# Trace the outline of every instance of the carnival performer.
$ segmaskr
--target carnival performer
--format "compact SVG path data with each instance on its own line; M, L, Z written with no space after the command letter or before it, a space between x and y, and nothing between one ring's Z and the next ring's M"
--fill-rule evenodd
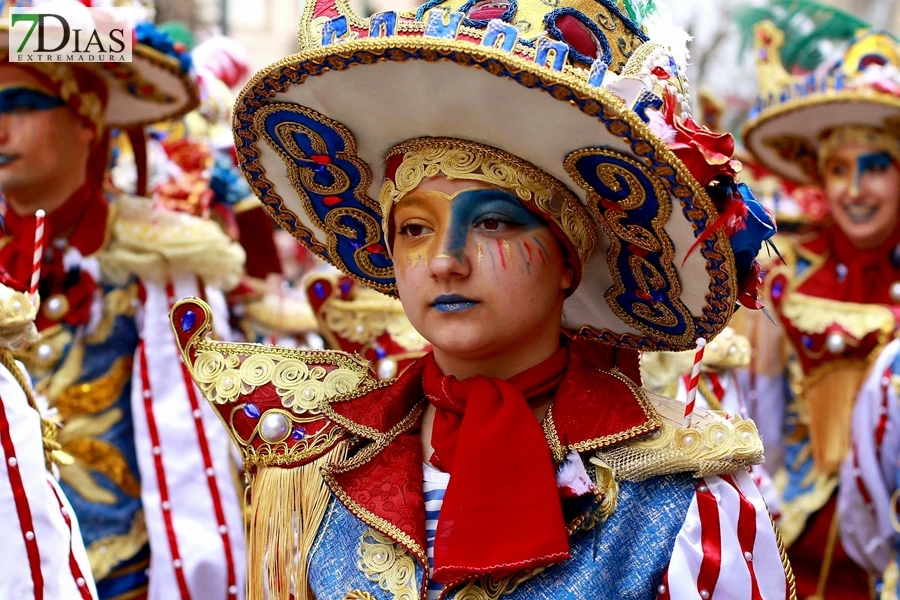
M243 594L243 542L240 507L227 441L181 365L166 313L179 297L201 294L218 307L225 306L221 290L235 285L241 276L243 253L214 223L174 212L153 210L149 200L104 192L109 130L114 126L135 131L145 123L173 118L195 107L197 99L188 58L148 24L137 25L133 63L68 65L56 63L0 64L0 155L0 180L8 205L0 262L19 280L32 270L34 252L31 239L38 208L47 212L39 289L42 302L35 322L42 339L18 354L35 380L37 393L46 397L65 424L58 441L74 463L60 466L61 484L79 519L100 598L236 598ZM54 2L54 9L79 22L91 22L87 9L79 2Z
M35 341L39 336L34 324L37 307L27 287L14 280L0 267L0 447L3 451L0 466L0 510L4 516L0 530L4 543L0 551L4 573L0 580L0 597L20 599L65 598L93 600L97 594L77 519L53 472L57 461L67 460L56 441L58 425L39 405L24 367L14 359L12 353Z
M725 325L739 299L756 307L757 251L773 230L767 215L734 180L733 139L698 128L687 114L684 47L671 50L653 40L684 41L686 36L648 17L645 30L610 2L564 2L554 11L538 0L480 3L430 1L412 19L385 12L366 21L345 11L345 3L322 0L307 5L301 27L302 52L259 72L241 94L235 115L239 162L250 183L277 221L323 258L362 284L399 298L411 323L435 348L389 385L380 381L365 360L339 351L312 352L210 341L212 317L205 303L193 298L175 305L171 319L192 375L224 419L252 477L249 531L249 598L401 598L786 598L793 592L768 512L746 469L762 460L762 446L751 420L726 418L648 393L637 385L639 349L689 349L700 336L712 339Z
M851 446L851 414L866 373L875 372L880 403L889 359L875 359L896 332L900 295L900 142L892 128L900 113L900 48L890 35L867 29L859 30L847 44L823 43L827 36L857 29L858 21L829 9L812 5L816 22L824 31L803 31L803 42L792 40L771 20L756 24L755 37L761 100L745 129L745 143L758 160L777 174L802 185L819 185L830 204L829 218L816 232L778 244L785 263L774 265L764 282L767 301L780 324L781 342L788 350L770 349L752 377L760 419L772 424L762 431L774 433L772 443L781 446L775 481L781 495L780 529L788 548L800 596L822 598L869 598L872 592L865 568L877 573L876 562L885 567L889 549L886 545L873 555L875 540L862 544L838 530L851 531L870 516L866 505L838 501L839 469ZM796 75L796 57L811 54L810 48L843 48L837 55L826 56L807 73ZM840 494L856 493L856 482L845 478ZM852 434L869 439L876 430L864 428ZM889 531L882 529L878 539L884 541Z

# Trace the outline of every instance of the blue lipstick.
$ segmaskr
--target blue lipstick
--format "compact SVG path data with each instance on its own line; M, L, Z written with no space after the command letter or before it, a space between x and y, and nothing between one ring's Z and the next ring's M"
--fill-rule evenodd
M437 297L431 305L438 311L447 313L454 312L460 312L472 308L479 303L458 294L445 294Z

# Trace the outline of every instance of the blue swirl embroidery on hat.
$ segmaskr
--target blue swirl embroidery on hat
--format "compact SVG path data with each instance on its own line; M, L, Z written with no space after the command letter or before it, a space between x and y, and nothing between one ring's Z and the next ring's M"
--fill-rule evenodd
M327 232L328 255L338 268L345 268L349 273L381 286L393 286L393 263L387 255L379 205L366 195L372 179L370 167L358 158L355 141L351 133L338 123L311 109L290 103L274 103L257 112L256 122L266 141L280 156L285 163L293 189L301 199L306 215L316 227Z
M468 18L468 13L481 0L469 0L455 12L465 13L466 17L462 22L462 26L482 29L486 27L492 19L478 19L474 20ZM420 21L424 21L425 15L431 10L447 3L447 0L429 0L418 9L416 13L416 19ZM508 23L512 23L518 7L517 0L508 0L508 5L507 9L498 19Z
M606 293L607 302L616 314L625 322L666 335L680 337L693 334L693 322L690 312L681 300L681 287L674 261L674 247L664 228L671 215L671 198L660 181L650 173L646 166L617 152L603 148L588 148L571 153L565 163L566 170L588 194L587 200L609 240L608 263L615 285Z

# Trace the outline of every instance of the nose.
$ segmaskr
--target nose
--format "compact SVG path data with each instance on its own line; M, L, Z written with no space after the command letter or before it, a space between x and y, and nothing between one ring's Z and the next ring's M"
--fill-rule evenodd
M446 280L456 278L465 278L471 273L471 266L465 251L457 253L443 252L430 259L429 266L432 277L437 280Z
M850 199L855 199L859 197L860 193L860 185L861 175L858 170L854 170L850 183L848 190L848 195Z

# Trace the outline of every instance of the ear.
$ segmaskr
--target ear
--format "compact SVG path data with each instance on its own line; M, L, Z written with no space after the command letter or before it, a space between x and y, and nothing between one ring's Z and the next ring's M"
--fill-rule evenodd
M80 123L78 134L78 140L88 146L92 145L96 137L96 133L93 127L84 123L82 120Z
M575 278L574 269L567 261L563 269L563 273L560 284L560 288L565 291L569 291L573 285Z

